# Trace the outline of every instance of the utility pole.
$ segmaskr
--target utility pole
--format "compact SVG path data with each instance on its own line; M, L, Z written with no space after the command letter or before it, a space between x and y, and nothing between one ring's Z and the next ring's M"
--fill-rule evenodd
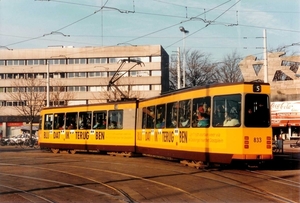
M185 49L185 42L186 34L187 34L190 32L187 30L182 26L179 27L180 30L183 34L183 39L182 37L183 43L183 61L182 65L183 71L183 77L182 75L183 79L183 88L185 88L186 79L185 75L186 77L186 70L185 66L186 64L185 54L186 56Z
M50 84L49 73L49 69L50 63L49 65L49 61L47 58L47 66L46 73L47 71L46 82L47 86L46 87L47 101L47 105L45 106L49 107L50 101Z
M264 82L267 83L268 83L268 66L267 51L267 39L266 30L265 28L263 32L264 44L264 48L263 46L264 52Z
M181 87L181 76L180 72L181 74L180 67L180 47L178 47L177 50L177 58L178 56L177 61L177 89L180 89Z

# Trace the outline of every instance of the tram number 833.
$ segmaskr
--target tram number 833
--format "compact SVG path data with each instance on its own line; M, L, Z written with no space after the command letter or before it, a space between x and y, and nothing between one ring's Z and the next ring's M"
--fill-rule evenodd
M261 143L262 142L262 138L260 137L254 137L254 143Z

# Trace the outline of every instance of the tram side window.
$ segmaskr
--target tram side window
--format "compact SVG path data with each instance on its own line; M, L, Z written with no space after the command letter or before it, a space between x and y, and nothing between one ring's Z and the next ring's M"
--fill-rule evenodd
M75 113L66 113L66 129L77 129L78 118L78 114L77 112Z
M165 116L165 104L161 105L156 106L156 113L157 111L156 118L156 128L165 128L166 123Z
M52 130L53 124L53 114L45 114L44 119L44 130Z
M122 129L123 127L123 110L112 110L108 112L108 128L111 129Z
M208 127L210 126L211 114L211 97L204 97L200 98L197 98L193 99L193 106L192 111L193 109L192 123L192 127Z
M93 129L106 129L107 127L107 112L105 111L98 111L93 113Z
M238 127L242 124L240 124L241 118L241 95L239 94L237 95L231 95L215 96L213 100L213 108L214 112L213 117L213 126L227 126Z
M142 128L145 129L147 125L147 114L148 116L147 112L147 108L145 107L143 107L142 112Z
M143 107L142 122L142 128L145 129L154 128L155 118L155 110L154 106L150 106L152 107Z
M54 129L56 130L61 129L65 129L65 122L64 124L65 118L65 114L63 113L55 113L54 116Z
M143 128L146 129L152 129L154 128L155 120L155 107L153 106L149 106L151 107L144 107L143 110Z
M79 112L79 129L91 129L91 112Z
M166 123L166 127L169 128L177 128L178 126L178 110L179 104L178 102L174 102L172 103L168 103L167 106Z
M245 122L244 122L246 127L269 127L271 122L270 119L270 112L269 99L268 95L264 94L247 94L245 97L245 113L244 118L245 116Z
M147 107L146 112L147 110L147 117L146 124L146 128L150 128L152 129L154 128L155 120L155 107L153 106L149 106L151 107Z
M179 127L183 128L186 127L190 127L191 119L191 100L186 100L182 101L179 101Z

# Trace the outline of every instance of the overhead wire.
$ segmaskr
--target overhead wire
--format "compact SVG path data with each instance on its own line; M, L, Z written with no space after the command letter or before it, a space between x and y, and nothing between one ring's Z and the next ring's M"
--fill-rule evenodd
M94 15L103 9L108 2L110 0L106 0L106 1L102 7L91 14L84 17L80 19L61 28L51 32L50 34L56 33L60 31L77 23ZM22 43L37 39L39 39L46 36L46 35L50 35L48 34L43 34L45 35L35 37L25 40L20 41L6 45L7 46L11 46L13 45ZM60 2L64 2L62 1L57 1ZM57 0L52 0L55 1ZM49 1L51 0L47 0Z
M171 28L187 22L193 20L198 17L212 10L216 10L219 7L229 2L231 0L229 0L215 7L203 12L196 16L172 25L166 27L149 33L141 36L136 37L130 40L124 42L122 43L126 43L134 41L143 38L147 37L151 38L149 36ZM226 24L223 22L217 22L216 20L226 13L230 9L240 1L237 1L237 2L223 12L213 20L212 21L208 21L207 20L208 24L187 36L184 38L189 38L196 33L202 30L213 23ZM64 29L77 23L94 15L100 11L102 9L107 8L105 7L108 2L108 0L107 0L103 6L98 10L97 10L91 14L73 22L55 31L56 32ZM238 24L238 26L248 27L261 28L272 30L286 31L299 33L300 31L290 30L278 28L271 28L260 26ZM98 7L100 6L96 6L85 4L70 2L55 0L50 0L52 1L62 3L72 4L76 5L92 7ZM172 17L185 18L181 16L169 15L157 14L153 13L139 12L134 11L134 12L139 14L154 15ZM39 37L35 37L17 42L6 45L7 46L9 46L25 42L42 38L43 36L37 36ZM171 44L164 48L168 48L181 41L183 39L181 38L182 39L178 40ZM123 12L120 9L112 7L106 7L108 8L116 10L120 12ZM187 7L182 5L174 4L174 5L183 7ZM157 2L161 2L165 3L166 2L156 0Z
M182 41L183 40L195 34L204 29L210 25L210 23L207 24L203 27L188 35L183 37L183 38ZM237 4L240 0L234 4L225 11L218 16L212 21L214 21L219 18L230 9ZM175 42L166 47L167 48L174 45L175 44L181 41L182 40L180 40L179 40ZM219 7L229 2L228 0L227 2L225 2L213 8L214 9ZM194 17L190 18L190 20L196 17L198 17L202 14L200 14ZM213 10L211 9L206 12Z

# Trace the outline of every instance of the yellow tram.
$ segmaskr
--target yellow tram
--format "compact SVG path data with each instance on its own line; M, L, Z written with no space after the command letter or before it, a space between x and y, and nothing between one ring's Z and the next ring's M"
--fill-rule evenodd
M272 131L270 117L270 103L269 99L270 89L269 83L235 83L233 84L221 84L202 87L194 87L171 92L157 97L138 101L132 101L50 108L41 110L39 140L41 148L48 148L55 152L62 150L67 150L73 153L77 150L95 150L109 152L133 152L141 154L148 154L187 160L217 163L229 163L234 160L258 161L272 159Z
M41 111L40 118L39 143L41 148L46 148L51 149L55 154L61 150L67 150L72 153L74 153L78 150L116 151L133 152L135 149L135 134L136 108L136 101L130 101L132 102L110 103L104 104L84 105L61 107L46 108Z
M238 160L264 160L272 158L272 132L270 120L270 109L269 100L270 88L268 84L248 83L240 83L236 84L216 85L208 87L197 87L183 90L158 97L145 100L139 102L137 126L136 146L139 153L153 154L182 159L201 161L219 163L230 163L233 159Z

